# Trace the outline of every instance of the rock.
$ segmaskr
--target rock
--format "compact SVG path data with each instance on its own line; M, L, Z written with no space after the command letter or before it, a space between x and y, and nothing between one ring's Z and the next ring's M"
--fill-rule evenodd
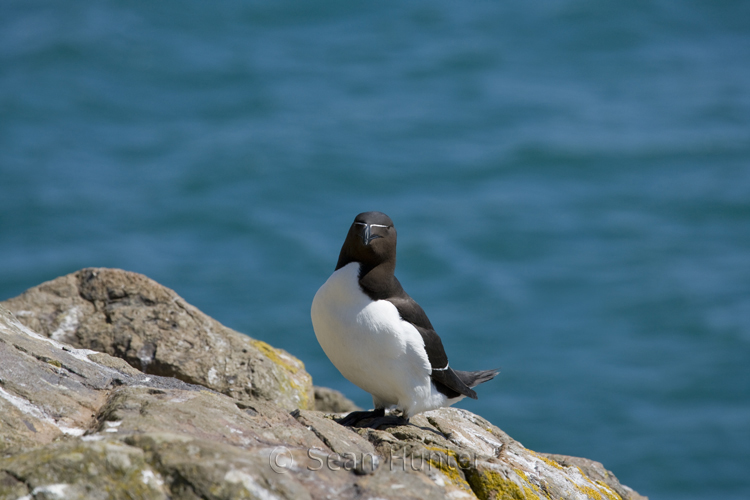
M4 469L1 473L15 480L5 491L0 481L0 498L21 498L27 495L31 498L94 499L127 499L132 498L169 499L169 490L159 472L154 470L148 462L144 450L113 440L85 441L59 441L49 446L18 454L11 460L0 460Z
M36 446L47 444L64 437L80 437L97 425L97 414L120 387L134 386L150 391L178 389L189 393L201 391L212 393L204 387L188 384L173 378L150 376L134 370L129 365L125 370L114 368L120 362L104 354L73 348L39 335L25 327L0 305L0 418L3 434L0 443L0 456L11 454ZM101 359L103 357L111 358L113 363L98 363L90 358Z
M532 452L484 419L465 410L446 408L414 416L410 425L379 429L341 427L326 412L288 408L261 394L243 394L241 399L174 378L144 373L107 354L77 348L31 330L0 305L0 499L78 498L83 499L224 499L247 498L274 499L373 498L393 499L426 498L508 499L513 498L576 499L642 499L598 463L584 459ZM46 301L35 299L47 313L25 308L27 323L59 328L61 314ZM82 330L85 320L107 304L90 303L93 310L80 317L78 326L65 335ZM77 283L78 278L65 277L64 282ZM129 315L137 319L140 313L130 310ZM149 290L159 290L144 280ZM133 287L128 296L140 293Z
M314 386L314 398L315 402L314 409L318 411L336 413L356 411L363 410L350 400L339 391L332 389L318 386Z
M289 409L314 407L312 380L301 361L282 350L229 329L187 303L173 291L140 274L116 269L89 268L46 282L2 303L26 326L55 340L65 342L75 347L89 349L122 358L135 368L145 373L178 378L189 383L202 385L241 400L267 399Z
M553 461L563 467L576 467L580 469L582 473L595 481L605 483L619 494L622 498L634 500L643 500L647 499L630 488L620 483L611 471L606 470L602 464L598 462L584 458L555 454L540 453L539 455Z

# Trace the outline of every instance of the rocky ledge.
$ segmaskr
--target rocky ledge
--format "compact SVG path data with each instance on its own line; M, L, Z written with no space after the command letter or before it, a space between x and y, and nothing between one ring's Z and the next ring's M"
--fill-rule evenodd
M296 357L225 327L186 303L176 293L141 275L115 269L85 269L32 288L20 296L0 303L0 499L228 499L232 498L289 499L322 498L642 499L600 464L586 459L532 452L481 417L460 409L441 409L413 417L410 425L383 429L343 428L332 420L333 413L353 410L351 402L331 389L313 388L311 378Z

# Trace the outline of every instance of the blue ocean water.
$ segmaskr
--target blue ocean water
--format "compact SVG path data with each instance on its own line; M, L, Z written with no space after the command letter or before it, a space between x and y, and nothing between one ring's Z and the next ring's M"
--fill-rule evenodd
M457 369L502 368L499 378L479 388L480 399L459 404L485 417L533 450L583 456L603 462L621 481L653 499L750 499L750 2L649 1L433 2L253 1L181 2L5 0L0 4L0 301L55 277L89 266L117 267L144 273L227 325L301 357L317 384L337 388L365 407L369 397L341 377L316 343L309 317L311 298L333 269L347 228L358 211L381 210L392 216L399 231L398 279L429 315Z

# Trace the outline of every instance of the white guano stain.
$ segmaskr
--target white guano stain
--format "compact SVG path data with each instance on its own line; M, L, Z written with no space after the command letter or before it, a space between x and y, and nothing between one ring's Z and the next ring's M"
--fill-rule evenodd
M263 500L277 500L280 498L271 492L259 485L255 479L251 475L239 470L234 469L227 472L224 477L224 480L234 484L240 483L251 495Z
M106 421L105 424L106 428L105 432L112 433L117 433L118 431L117 427L119 427L122 423L122 421Z
M82 442L83 441L101 441L105 439L105 436L98 434L92 434L90 435L86 435L81 437Z
M14 317L6 317L7 324L0 320L0 329L12 335L22 333L37 340L40 340L51 344L56 348L64 351L68 354L81 361L107 369L112 372L116 370L109 369L89 359L88 356L92 354L97 354L97 351L85 349L79 349L71 347L58 341L39 334L30 329L21 323ZM9 326L15 327L18 331L13 331Z
M528 482L533 485L538 485L546 482L558 486L563 493L563 497L575 500L589 500L589 495L584 491L589 490L597 491L604 498L615 498L620 497L608 486L593 481L584 474L578 467L570 466L559 469L550 465L543 460L532 455L524 457L516 453L508 454L509 461L527 474L527 478L518 477L516 482L522 486L521 482Z
M219 379L217 371L214 366L209 369L209 371L207 377L209 383L212 384L217 384L219 381Z
M160 487L164 485L164 481L159 474L155 474L151 469L146 469L141 471L141 478L143 483L150 486L154 487Z
M81 311L79 306L75 306L66 312L64 318L55 331L50 334L51 338L57 341L62 341L69 334L73 333L78 328L80 320L80 313Z
M73 427L69 427L56 421L41 409L25 399L9 393L0 387L0 397L7 401L21 412L37 419L53 425L65 434L76 436L81 436L85 433L85 429Z
M63 483L53 484L41 486L34 488L30 494L19 498L18 500L31 500L38 495L42 494L44 498L59 498L63 499L66 498L66 491L70 485Z
M455 489L449 492L448 491L447 497L451 499L474 499L477 497L476 496L467 492L462 490Z
M86 431L85 429L73 427L69 427L65 425L58 422L52 422L65 434L70 435L75 437L79 437L83 435Z

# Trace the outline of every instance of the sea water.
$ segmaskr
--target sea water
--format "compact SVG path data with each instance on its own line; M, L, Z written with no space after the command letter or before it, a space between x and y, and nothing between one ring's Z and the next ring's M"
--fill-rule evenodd
M349 225L358 211L381 210L394 219L399 235L397 277L426 311L442 338L453 367L464 370L502 368L498 378L478 388L479 398L459 405L483 416L532 449L599 460L625 484L654 499L750 498L750 439L750 3L739 1L489 1L312 2L196 1L132 2L4 0L0 5L0 300L82 267L109 266L145 273L228 326L287 350L304 361L316 384L337 388L366 408L370 397L341 377L316 342L308 315L313 294L332 272Z

